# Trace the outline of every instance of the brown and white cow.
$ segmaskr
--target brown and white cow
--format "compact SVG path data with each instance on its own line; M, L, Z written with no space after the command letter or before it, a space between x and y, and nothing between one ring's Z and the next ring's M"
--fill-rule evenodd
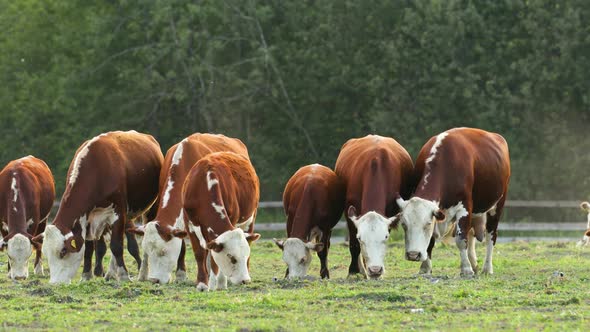
M576 244L579 246L585 246L589 244L590 242L590 203L585 201L580 204L580 208L587 213L587 225L583 238Z
M498 134L471 128L454 128L433 137L422 147L416 162L416 175L420 179L415 192L410 200L398 199L398 204L402 209L400 220L405 232L406 259L416 261L423 261L419 272L427 274L431 273L431 253L436 239L454 228L455 239L461 258L461 275L473 275L477 268L474 236L480 242L486 237L486 256L482 273L493 274L492 253L497 236L497 230L507 193L510 175L510 166L508 146L504 138Z
M91 277L88 259L92 258L93 240L99 239L111 230L110 248L113 255L107 277L117 277L121 280L130 280L123 259L123 238L125 234L126 223L140 216L151 207L158 195L158 178L163 160L159 144L152 136L132 131L115 131L102 134L87 141L78 149L68 170L66 186L59 209L52 225L47 225L44 235L43 254L48 258L51 283L70 282L85 255L83 277Z
M28 261L34 248L36 252L34 267L35 274L43 274L41 255L41 244L32 240L34 236L44 231L47 219L52 207L55 197L55 188L53 176L45 162L33 156L28 156L23 158L9 162L0 173L0 220L1 232L3 237L0 241L0 251L7 247L9 272L9 277L16 280L26 279L29 275L28 268Z
M349 246L351 257L351 263L349 267L349 276L354 274L361 273L373 279L380 278L384 272L384 262L387 246L387 242L394 218L399 209L395 201L399 195L409 197L412 190L413 163L409 154L399 143L392 138L375 135L369 135L362 138L351 139L344 144L336 162L335 172L344 181L346 189L346 199L345 208L349 207L346 215L350 239ZM362 259L358 258L362 253Z
M231 152L217 152L205 156L194 165L184 183L183 191L186 228L198 236L198 243L191 238L192 247L197 263L198 272L197 279L197 289L201 291L227 288L227 278L234 284L249 283L251 279L249 273L250 244L261 236L253 232L254 224L259 197L259 179L249 159L242 155Z
M330 245L331 229L338 223L344 207L345 190L342 182L330 168L317 164L303 166L288 180L283 196L283 204L287 219L287 239L283 241L274 240L277 245L283 252L283 259L287 266L286 278L294 278L306 276L311 260L312 251L317 252L321 265L320 274L321 278L329 278L329 272L327 264L327 258Z
M182 239L186 234L182 206L182 186L187 175L196 162L206 155L213 152L228 151L234 152L249 158L247 148L239 139L227 137L223 135L196 133L186 138L168 150L160 175L160 198L155 218L145 225L144 229L135 229L136 232L145 234L141 245L144 251L144 263L141 269L140 280L148 279L153 282L160 283L168 283L172 273L176 267L176 281L182 281L186 279L186 268L184 259L186 247ZM190 237L195 237L195 233L190 233Z

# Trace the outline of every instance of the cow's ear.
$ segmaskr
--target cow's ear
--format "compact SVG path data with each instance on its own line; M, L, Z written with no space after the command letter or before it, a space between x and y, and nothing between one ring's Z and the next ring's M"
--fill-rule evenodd
M441 222L445 220L446 217L444 213L441 209L437 209L437 210L433 212L433 216L436 220L437 222Z
M259 239L261 235L257 233L247 233L246 235L246 239L249 244L250 244L255 241Z
M404 210L408 203L408 201L405 201L401 196L396 198L396 202L400 209L403 210Z
M388 226L389 230L393 229L398 227L399 221L401 218L402 214L401 212L390 218L388 218L389 225Z
M308 249L318 252L322 251L324 248L324 244L322 243L307 242L305 245Z
M3 239L1 240L0 241L0 251L4 251L4 250L7 246L7 242L3 241L5 240Z
M132 227L126 230L127 232L143 236L145 231L145 230L143 226L138 226L140 227Z
M207 249L212 250L219 253L220 252L222 251L224 246L220 243L218 243L215 241L211 241L207 243Z
M284 250L284 241L282 240L278 240L275 238L273 238L273 242L282 250Z
M189 234L184 230L176 229L176 228L172 230L171 234L176 237L181 238L183 238L187 236Z
M588 229L585 234L586 236L590 237L590 229Z
M208 234L211 239L216 239L219 235L213 231L213 229L209 227L208 230Z

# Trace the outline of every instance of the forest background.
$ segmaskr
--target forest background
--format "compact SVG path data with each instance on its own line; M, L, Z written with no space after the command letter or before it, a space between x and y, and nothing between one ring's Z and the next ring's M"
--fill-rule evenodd
M501 133L509 142L513 173L508 199L544 199L575 200L589 198L590 141L587 137L590 120L590 1L580 0L548 1L466 1L313 0L295 1L271 0L162 1L0 0L0 164L31 154L47 161L56 179L58 198L63 191L67 167L80 143L104 131L132 129L154 135L164 151L193 132L212 132L240 138L247 145L261 182L261 200L280 200L285 182L301 166L316 162L332 167L344 141L371 133L394 137L415 158L422 145L432 136L455 126L470 126Z

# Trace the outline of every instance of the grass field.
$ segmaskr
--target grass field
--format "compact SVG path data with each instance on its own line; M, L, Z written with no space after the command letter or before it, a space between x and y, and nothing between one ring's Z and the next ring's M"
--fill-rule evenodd
M455 246L437 246L434 251L433 276L428 278L417 275L419 264L402 260L402 244L400 240L391 242L384 280L372 281L346 278L349 259L348 248L340 244L334 244L328 260L332 279L328 281L272 281L273 277L283 278L285 268L278 248L268 241L261 241L253 246L251 275L254 282L245 286L230 286L229 290L197 294L194 283L162 285L134 282L119 284L98 279L88 282L75 281L70 285L50 286L47 277L31 276L29 280L16 283L6 278L6 253L1 253L0 304L1 328L15 330L27 329L78 330L167 330L171 329L192 330L327 330L331 331L362 330L374 331L412 329L429 330L525 330L586 331L590 329L590 248L580 249L573 243L503 243L496 246L494 261L495 275L465 279L459 277L459 258ZM309 273L318 276L319 261L315 258ZM191 255L189 276L195 280L194 261ZM129 263L131 273L136 274L135 264ZM480 261L483 256L483 246L478 246ZM554 276L555 271L563 272L563 277Z

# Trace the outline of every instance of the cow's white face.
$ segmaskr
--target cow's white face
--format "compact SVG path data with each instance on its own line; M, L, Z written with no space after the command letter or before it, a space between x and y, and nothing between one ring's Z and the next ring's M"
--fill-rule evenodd
M169 241L165 241L159 233L156 227L156 222L153 221L146 224L142 244L142 248L147 256L149 269L148 274L148 279L154 281L161 283L169 283L171 276L177 265L178 258L180 254L183 239L173 236Z
M242 229L238 228L233 230L225 232L212 241L207 244L208 249L211 249L211 253L213 258L223 274L228 277L232 284L236 284L249 283L251 280L248 269L247 264L250 254L250 247L247 238L255 235L244 233Z
M10 265L10 278L18 280L21 279L25 279L29 276L28 269L28 262L31 255L33 247L30 240L25 236L21 234L16 234L8 241L7 245L8 261Z
M418 197L414 197L407 201L399 198L397 202L402 211L400 217L400 222L405 234L405 241L406 259L414 261L426 261L428 258L427 249L434 231L435 222L445 219L436 202L430 201Z
M289 238L284 241L279 241L275 240L275 242L283 252L283 260L288 266L288 274L287 278L292 279L306 276L312 259L312 251L320 251L324 248L322 243L304 242L300 239L296 238Z
M64 248L65 237L57 227L53 225L48 225L45 230L44 235L44 240L42 250L43 254L48 260L50 272L50 283L70 283L74 277L82 261L84 253L84 248L83 246L79 252L67 252L63 258L60 257L60 254Z
M384 260L387 249L387 242L389 238L389 228L395 217L387 218L374 211L368 212L362 216L358 217L355 215L354 208L350 207L348 215L355 225L357 229L357 238L360 244L362 255L367 269L366 273L369 278L373 279L377 279L381 277L385 271L384 264Z

